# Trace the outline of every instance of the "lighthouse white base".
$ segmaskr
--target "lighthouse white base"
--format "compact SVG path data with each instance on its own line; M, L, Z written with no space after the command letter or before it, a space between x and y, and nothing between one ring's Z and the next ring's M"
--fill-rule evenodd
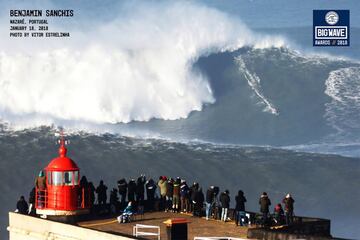
M59 210L49 209L36 209L36 212L37 214L42 216L42 218L48 218L45 216L73 216L78 215L87 214L91 211L88 209L80 209L72 211Z

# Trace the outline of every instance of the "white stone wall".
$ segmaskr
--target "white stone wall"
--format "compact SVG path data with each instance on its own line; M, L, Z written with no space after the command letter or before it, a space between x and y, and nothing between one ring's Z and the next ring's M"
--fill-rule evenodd
M71 225L42 219L20 214L9 212L9 225L8 230L10 234L10 240L78 240L129 240L133 238L124 237L106 233Z

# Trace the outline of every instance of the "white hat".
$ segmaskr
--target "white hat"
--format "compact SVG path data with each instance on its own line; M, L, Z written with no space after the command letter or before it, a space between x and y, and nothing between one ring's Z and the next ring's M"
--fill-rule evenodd
M291 194L289 192L286 196L286 198L290 198L291 196Z

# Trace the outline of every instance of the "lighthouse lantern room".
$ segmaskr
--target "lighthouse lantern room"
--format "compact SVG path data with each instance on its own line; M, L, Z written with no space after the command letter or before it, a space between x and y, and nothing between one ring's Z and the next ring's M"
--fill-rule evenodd
M75 162L67 156L67 149L65 146L65 141L63 136L60 141L59 156L52 160L45 169L45 173L41 177L45 178L45 188L36 187L36 202L35 206L37 214L48 216L64 216L84 214L89 212L90 205L88 199L85 198L89 196L89 194L85 194L88 189L84 186L80 186L80 170Z

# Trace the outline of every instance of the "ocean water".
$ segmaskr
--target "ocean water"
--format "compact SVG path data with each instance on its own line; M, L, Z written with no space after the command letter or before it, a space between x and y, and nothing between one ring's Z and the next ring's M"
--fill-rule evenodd
M267 191L275 205L287 192L292 192L296 201L296 214L328 218L332 220L332 233L336 236L358 239L360 235L357 218L359 194L360 158L360 87L360 16L354 13L358 9L356 1L305 1L299 6L298 1L203 1L123 1L92 1L90 5L86 1L0 2L1 26L7 26L7 10L17 8L71 8L75 10L75 18L61 21L55 26L59 29L71 29L72 37L66 40L37 40L9 39L6 27L0 29L0 170L2 183L1 192L1 237L6 238L6 212L12 210L19 195L27 196L36 175L57 153L55 132L62 127L71 141L69 152L85 174L96 183L102 178L112 188L120 177L136 177L142 173L156 178L160 175L182 176L189 181L199 181L204 189L214 183L231 191L232 197L239 188L243 189L249 200L248 209L254 211L258 209L257 200L261 192ZM312 48L312 9L351 9L351 46L335 48Z
M358 233L358 227L357 214L360 210L357 203L360 196L358 190L360 159L331 155L297 152L266 147L227 145L218 145L202 143L181 143L164 140L123 137L111 134L97 135L85 133L79 133L69 136L68 154L79 166L82 173L97 186L101 179L111 189L116 186L116 181L124 177L128 179L135 178L143 174L156 180L160 175L185 178L190 184L195 181L199 183L204 191L211 185L218 185L221 190L230 189L231 204L234 208L235 196L239 189L243 190L248 200L246 206L248 210L259 211L258 199L264 190L268 193L273 205L281 201L288 192L292 193L295 199L295 214L299 216L310 216L332 219L332 235L357 239ZM21 193L27 198L39 169L44 168L57 154L56 138L53 133L57 130L43 127L36 129L11 132L2 131L0 135L1 168L8 171L2 171L2 178L5 183L2 187L3 193L0 197L2 205L0 211L1 215L6 216L7 211L14 210L17 199ZM8 219L4 217L0 219L2 226L6 225Z

